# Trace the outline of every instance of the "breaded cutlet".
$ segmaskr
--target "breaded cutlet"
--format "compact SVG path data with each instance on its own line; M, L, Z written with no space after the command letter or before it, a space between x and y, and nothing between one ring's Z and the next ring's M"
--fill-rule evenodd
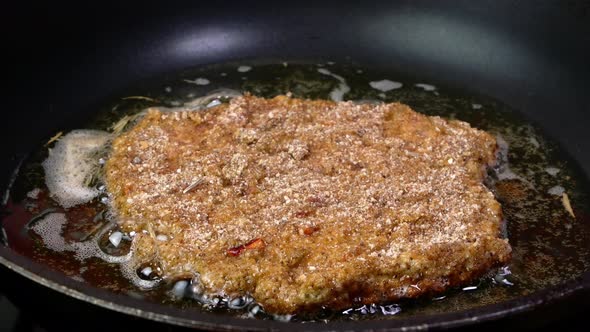
M132 128L115 139L105 169L105 181L112 198L112 206L122 229L135 232L134 255L137 263L150 262L160 265L163 279L199 276L203 292L227 296L250 295L269 313L288 314L313 311L325 307L337 310L361 304L378 303L439 293L449 288L472 282L493 268L508 263L511 251L508 241L501 236L502 211L493 194L484 185L485 168L495 161L496 141L493 136L464 122L422 115L399 103L377 105L298 99L283 96L267 99L246 95L212 108L200 111L164 112L153 108Z

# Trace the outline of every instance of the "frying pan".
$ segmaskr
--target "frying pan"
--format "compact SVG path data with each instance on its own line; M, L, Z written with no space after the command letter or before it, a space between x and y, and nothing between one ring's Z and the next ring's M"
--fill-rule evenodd
M451 4L438 1L391 1L384 3L298 2L274 4L238 2L186 3L169 0L155 5L122 3L114 6L103 3L24 5L4 11L2 23L8 31L4 82L10 82L4 120L0 124L3 139L0 143L4 157L0 167L0 189L7 191L22 159L42 140L52 135L60 128L74 128L85 120L100 101L139 81L197 66L234 61L348 61L419 77L424 80L491 96L518 110L560 144L586 178L590 175L589 87L590 67L590 5L584 1L456 1ZM527 326L561 318L589 304L590 270L576 279L526 296L469 310L395 320L317 323L302 325L272 321L248 320L184 310L146 302L88 286L14 252L9 246L0 245L1 268L4 292L26 306L41 305L35 310L40 314L70 311L76 318L111 315L145 324L146 320L207 329L244 330L384 330L467 327L479 324L484 328L494 325ZM60 303L60 308L52 307L52 303ZM102 322L97 318L86 322Z

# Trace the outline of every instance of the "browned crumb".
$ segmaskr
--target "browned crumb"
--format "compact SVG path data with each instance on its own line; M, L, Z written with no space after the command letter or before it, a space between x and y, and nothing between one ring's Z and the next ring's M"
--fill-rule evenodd
M501 208L491 192L482 184L485 166L495 161L495 138L462 122L421 115L402 104L358 105L351 102L309 101L280 96L272 99L244 96L203 112L163 112L153 109L132 129L115 139L111 155L106 165L106 182L113 199L113 206L124 229L137 232L135 257L139 262L158 261L166 278L199 274L206 292L231 296L250 294L270 313L295 313L325 306L338 310L356 304L388 301L440 292L450 287L467 283L509 260L511 250L508 241L500 238Z

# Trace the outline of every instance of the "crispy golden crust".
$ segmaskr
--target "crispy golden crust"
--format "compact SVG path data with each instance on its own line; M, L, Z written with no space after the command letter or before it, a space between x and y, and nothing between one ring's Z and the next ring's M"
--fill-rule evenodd
M485 166L494 161L496 144L494 137L462 122L421 115L402 104L362 105L293 99L281 96L269 100L246 95L207 111L163 113L152 109L134 128L115 139L111 155L106 165L106 182L122 227L139 234L135 239L136 257L139 262L154 260L160 264L166 278L199 274L206 292L229 295L250 294L270 313L293 313L325 306L340 310L354 303L369 303L409 298L433 293L474 280L493 267L507 263L511 250L507 241L500 238L501 208L491 192L482 184Z

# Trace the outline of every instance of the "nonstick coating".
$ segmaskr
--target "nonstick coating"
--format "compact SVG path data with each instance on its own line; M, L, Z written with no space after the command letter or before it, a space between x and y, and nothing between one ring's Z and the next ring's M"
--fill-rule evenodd
M0 189L4 192L18 163L40 140L51 135L57 130L83 121L98 102L136 82L191 67L240 60L274 60L278 61L315 60L347 61L418 77L423 80L493 97L522 112L554 139L577 161L587 178L590 173L589 87L590 67L590 5L585 1L454 1L452 5L442 1L389 1L385 3L344 4L339 2L307 3L299 1L271 5L260 3L227 3L216 1L206 3L165 1L157 5L121 3L115 6L102 3L24 5L4 11L2 22L6 37L4 82L9 83L0 130L4 139L0 143L4 156L0 169ZM8 267L1 270L2 278L29 290L37 289L42 299L63 298L66 293L72 308L91 308L90 312L102 312L94 304L132 315L171 323L205 328L263 330L273 329L354 330L396 329L402 327L456 327L491 321L502 324L525 324L531 317L539 321L554 319L589 303L590 273L576 281L512 301L467 311L401 320L297 325L190 313L117 295L76 282L16 254L0 244L0 263ZM20 274L56 291L34 285Z

